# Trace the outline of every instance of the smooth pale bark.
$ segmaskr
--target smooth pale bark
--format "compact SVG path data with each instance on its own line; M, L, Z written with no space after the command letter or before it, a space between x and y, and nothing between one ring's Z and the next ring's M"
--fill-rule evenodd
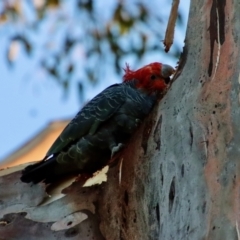
M112 167L108 173L108 181L100 185L82 189L78 183L65 190L66 196L47 205L35 207L44 197L44 185L30 186L19 182L20 173L16 172L0 178L1 219L0 224L0 239L105 239L113 240L126 239L209 239L214 240L239 239L240 211L240 121L240 79L239 75L240 55L239 49L240 43L240 5L238 0L226 1L222 0L202 1L193 0L191 4L190 14L185 48L181 58L177 76L169 91L135 135L130 143L124 151L122 158L121 182L119 182L119 163ZM53 223L75 212L79 214L68 221L60 231L51 230ZM82 217L86 219L72 227L73 222Z

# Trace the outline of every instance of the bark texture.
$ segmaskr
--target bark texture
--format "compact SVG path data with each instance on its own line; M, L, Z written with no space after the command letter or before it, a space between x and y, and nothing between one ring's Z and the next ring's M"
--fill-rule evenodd
M19 181L20 172L15 172L0 178L0 235L1 239L106 239L110 240L129 239L133 240L146 239L209 239L214 240L239 239L240 211L240 100L240 70L240 17L240 4L238 0L227 1L221 0L200 1L194 0L191 5L186 43L177 74L178 78L174 81L168 93L141 127L125 150L122 156L122 165L121 182L119 182L119 162L108 171L108 181L98 186L83 188L77 182L63 191L67 195L46 205L39 205L45 196L43 184L31 186Z
M239 88L239 70L240 56L239 52L240 40L240 18L237 16L240 10L240 5L238 1L220 1L215 0L202 2L192 1L186 43L180 67L184 69L181 75L173 84L165 99L166 104L159 106L162 118L161 143L161 150L154 157L160 159L160 163L155 162L151 165L157 169L160 164L162 184L159 190L160 228L156 235L161 239L239 239L238 233L239 219L239 183L239 166L240 115Z

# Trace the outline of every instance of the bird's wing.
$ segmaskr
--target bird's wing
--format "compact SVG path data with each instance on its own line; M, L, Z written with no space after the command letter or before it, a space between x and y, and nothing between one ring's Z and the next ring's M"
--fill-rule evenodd
M123 92L124 84L115 84L105 89L84 106L66 127L63 131L55 141L47 153L46 157L59 152L67 150L71 145L87 134L94 134L97 130L101 123L102 123L109 119L124 103L126 99L126 95Z

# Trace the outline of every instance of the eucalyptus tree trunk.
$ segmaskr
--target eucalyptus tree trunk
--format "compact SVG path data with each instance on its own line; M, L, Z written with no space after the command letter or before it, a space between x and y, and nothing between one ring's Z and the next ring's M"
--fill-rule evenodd
M240 87L239 69L240 61L240 5L238 0L227 1L221 0L200 1L194 0L191 4L189 20L185 46L173 84L168 92L137 132L123 152L118 162L114 162L107 174L107 181L98 186L82 187L81 182L77 182L68 187L62 187L65 196L54 193L54 186L49 189L58 199L46 197L44 184L33 185L20 183L20 172L15 170L8 175L4 170L0 179L0 239L102 239L115 240L124 239L128 240L151 239L209 239L214 240L239 239L240 211L240 99L239 91ZM51 200L46 203L46 198Z

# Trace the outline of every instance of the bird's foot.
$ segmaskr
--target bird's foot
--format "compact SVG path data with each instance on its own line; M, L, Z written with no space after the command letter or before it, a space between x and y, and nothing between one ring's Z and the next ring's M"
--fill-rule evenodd
M120 143L116 146L112 147L111 152L111 159L113 157L115 153L116 153L124 147L124 144Z

